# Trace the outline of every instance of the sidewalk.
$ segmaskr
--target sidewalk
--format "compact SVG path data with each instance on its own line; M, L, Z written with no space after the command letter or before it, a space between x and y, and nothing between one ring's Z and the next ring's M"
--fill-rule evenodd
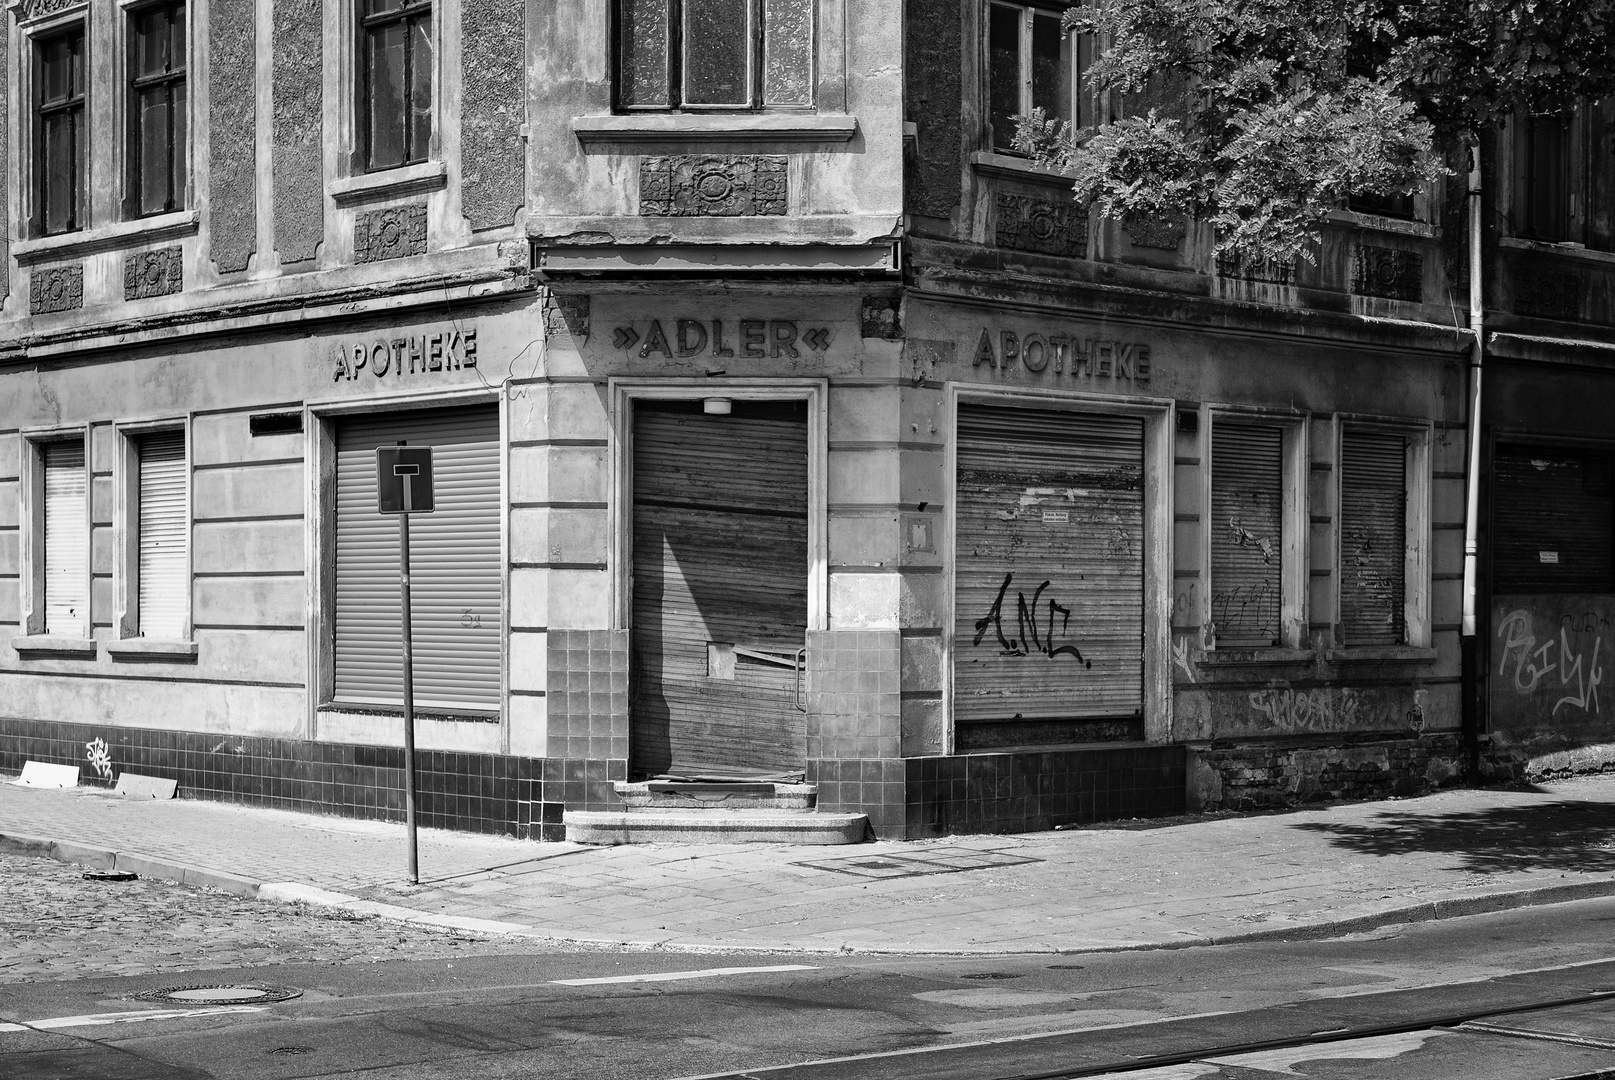
M421 886L406 885L404 827L185 800L130 802L84 791L41 791L0 782L0 851L30 851L274 899L305 899L418 921L561 941L673 948L955 953L1080 951L1170 947L1283 937L1340 935L1383 925L1615 894L1615 776L1599 776L1523 791L1450 791L1416 799L1166 824L1139 822L1018 836L979 836L821 848L766 845L587 847L422 830L420 844Z

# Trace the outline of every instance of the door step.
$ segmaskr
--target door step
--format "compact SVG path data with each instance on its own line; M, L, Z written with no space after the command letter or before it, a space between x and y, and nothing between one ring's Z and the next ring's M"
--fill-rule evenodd
M824 813L803 809L684 809L675 807L663 809L642 808L619 811L566 811L562 817L568 842L601 845L641 843L686 844L758 843L812 845L838 845L862 842L869 828L866 814Z
M817 785L762 782L700 782L650 781L646 782L613 784L615 793L630 810L678 810L693 811L716 810L811 810L816 804Z

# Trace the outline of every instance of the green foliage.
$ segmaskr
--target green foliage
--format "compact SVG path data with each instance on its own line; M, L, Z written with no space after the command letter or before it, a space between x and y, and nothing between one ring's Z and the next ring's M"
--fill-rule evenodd
M1190 216L1213 224L1219 250L1253 260L1311 258L1322 221L1351 195L1412 193L1448 174L1442 159L1517 112L1562 112L1578 100L1615 92L1615 0L1200 0L1098 0L1065 13L1066 26L1106 44L1087 74L1086 92L1109 105L1109 123L1077 131L1036 114L1021 118L1018 146L1074 178L1076 199L1114 218Z

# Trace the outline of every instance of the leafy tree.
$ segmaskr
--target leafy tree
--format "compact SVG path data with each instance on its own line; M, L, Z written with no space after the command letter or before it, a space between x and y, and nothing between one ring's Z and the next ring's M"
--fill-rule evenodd
M1072 176L1077 200L1117 219L1186 214L1214 225L1218 250L1252 260L1309 258L1323 221L1351 195L1408 194L1464 166L1465 150L1512 115L1561 113L1583 98L1615 92L1615 0L1094 0L1065 12L1064 25L1105 44L1088 73L1088 90L1111 94L1113 121L1077 131L1038 112L1020 119L1019 148Z

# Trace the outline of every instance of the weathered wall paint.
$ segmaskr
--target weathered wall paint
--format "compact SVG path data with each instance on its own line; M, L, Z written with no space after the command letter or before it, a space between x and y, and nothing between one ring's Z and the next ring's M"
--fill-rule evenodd
M254 0L216 0L209 12L208 72L209 82L209 234L213 261L221 273L244 271L256 249L256 16Z
M1615 595L1571 595L1505 596L1493 597L1490 645L1491 668L1488 674L1491 726L1516 741L1527 739L1564 745L1615 740L1615 702L1606 703L1607 692L1603 686L1606 668L1615 655Z
M526 151L521 132L526 118L522 79L513 76L525 70L525 28L526 4L521 0L486 0L461 7L462 68L461 77L461 199L463 214L473 231L511 225L525 200L526 176Z
M273 0L273 123L274 235L281 266L314 260L323 237L324 207L322 137L322 6L319 0Z

